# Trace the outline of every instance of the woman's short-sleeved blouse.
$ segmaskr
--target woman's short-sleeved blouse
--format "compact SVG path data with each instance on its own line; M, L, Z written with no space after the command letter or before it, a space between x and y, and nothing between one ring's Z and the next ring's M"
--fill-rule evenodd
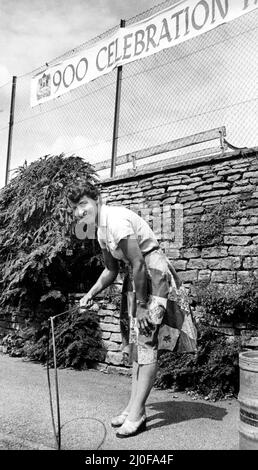
M138 242L141 252L144 254L151 250L151 249L160 246L155 235L145 220L133 211L122 206L111 206L103 204L100 209L99 218L99 225L97 235L100 246L102 249L106 249L111 253L114 258L126 261L122 251L118 246L120 240L129 237L127 236L135 237Z

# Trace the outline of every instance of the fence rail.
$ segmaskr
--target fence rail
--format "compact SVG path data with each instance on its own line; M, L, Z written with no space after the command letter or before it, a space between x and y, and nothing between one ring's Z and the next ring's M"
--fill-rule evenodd
M126 154L127 155L119 156L116 160L116 166L123 165L123 164L132 162L133 166L133 169L136 169L136 163L138 160L145 159L149 157L196 145L202 143L219 139L220 146L211 150L215 153L221 152L224 153L227 148L227 144L225 142L226 130L225 126L217 128L213 129L203 132L189 136L185 137L156 146L149 148L140 150ZM106 160L106 161L94 164L97 171L99 170L108 169L110 166L110 160ZM197 155L201 153L205 156L205 153L210 154L211 149L205 149L202 153L202 151L197 152ZM185 154L185 158L187 158L188 154Z

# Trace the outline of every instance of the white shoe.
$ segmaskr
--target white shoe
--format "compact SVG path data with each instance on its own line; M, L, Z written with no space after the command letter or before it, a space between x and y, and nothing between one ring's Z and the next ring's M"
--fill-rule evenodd
M145 414L137 421L129 421L127 417L123 424L119 430L116 434L117 437L121 438L125 438L137 435L138 434L146 429L146 423L147 419Z
M124 411L119 415L112 418L111 422L111 426L114 427L120 427L125 421L129 413L130 412Z

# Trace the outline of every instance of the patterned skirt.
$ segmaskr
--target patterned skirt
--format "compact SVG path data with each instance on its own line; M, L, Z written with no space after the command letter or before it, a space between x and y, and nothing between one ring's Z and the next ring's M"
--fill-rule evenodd
M140 364L149 364L157 361L158 350L168 350L176 352L196 352L197 332L193 319L186 290L168 259L161 249L148 253L145 257L145 261L148 275L147 283L148 299L148 308L150 317L152 321L152 329L150 335L142 334L137 327L137 318L136 297L132 273L132 269L128 267L123 284L120 317L120 323L122 339L123 355L125 364L130 364L134 361Z

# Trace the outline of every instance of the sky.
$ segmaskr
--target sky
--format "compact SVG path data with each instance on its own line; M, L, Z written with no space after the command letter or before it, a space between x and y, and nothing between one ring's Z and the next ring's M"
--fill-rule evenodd
M130 18L160 3L159 0L24 0L0 0L0 84L4 83L13 75L21 75L39 67L46 62L91 39L118 24L122 18Z
M80 87L58 99L31 109L29 102L30 80L35 69L118 25L121 19L129 19L163 2L155 0L0 0L0 188L4 185L10 101L11 81L13 74L18 77L16 99L11 169L23 164L25 159L29 162L47 153L74 152L93 161L98 161L110 158L113 120L116 71L92 82L84 88ZM258 146L258 113L257 109L258 87L255 78L258 74L258 49L257 28L258 10L255 12L193 40L170 49L168 54L162 52L126 67L123 71L122 96L120 122L119 155L226 124L228 140L236 146ZM159 68L163 61L169 65ZM141 74L146 68L149 73Z
M162 2L156 0L19 0L0 0L0 87L11 81L13 75L20 76L36 69L46 63L108 30L119 24L120 20L132 17ZM8 122L10 87L5 86L0 97L0 120L2 112L3 121ZM1 140L6 144L6 136L0 134L0 187L4 185L5 162L5 154ZM52 145L51 149L59 151L66 139L65 135L57 136L57 144ZM79 135L74 138L80 141L83 137Z

